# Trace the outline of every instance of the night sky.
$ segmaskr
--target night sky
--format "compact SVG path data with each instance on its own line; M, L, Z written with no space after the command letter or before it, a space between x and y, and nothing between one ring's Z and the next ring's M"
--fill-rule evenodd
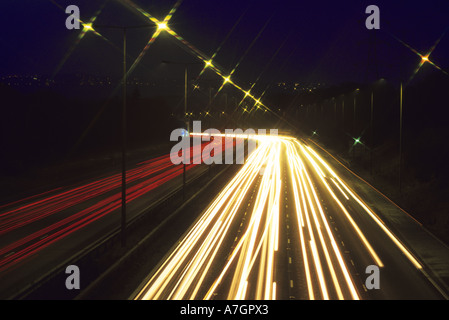
M403 41L423 55L442 37L429 59L444 70L449 70L449 32L445 34L449 25L449 5L446 0L414 1L291 1L184 0L169 23L171 28L206 55L210 56L223 44L214 61L226 71L232 70L248 49L253 40L259 36L244 57L235 73L235 81L245 83L254 81L261 75L260 81L268 83L283 81L338 83L353 81L369 83L381 77L396 81L409 79L421 58L396 39ZM64 27L67 15L62 8L74 3L80 7L82 20L88 20L102 8L94 25L108 25L129 26L146 24L153 25L143 15L118 1L96 1L5 0L0 3L1 24L0 45L0 72L2 76L13 74L40 74L44 75L80 73L119 77L122 71L121 58L122 35L119 30L98 30L110 43L89 32L61 65L79 35L80 30L68 30ZM169 34L161 34L132 75L144 78L182 77L183 73L178 68L161 64L163 60L194 63L200 61L180 46ZM140 54L155 28L129 31L128 42L129 63ZM170 0L136 1L137 5L158 19L163 19L177 1ZM365 7L375 3L380 9L380 30L366 30L365 25ZM422 71L433 66L425 65Z

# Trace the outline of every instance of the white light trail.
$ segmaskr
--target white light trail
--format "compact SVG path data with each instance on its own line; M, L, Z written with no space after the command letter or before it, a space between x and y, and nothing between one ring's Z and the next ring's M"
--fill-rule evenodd
M279 284L286 280L278 273L279 255L279 244L284 226L280 223L283 184L291 185L294 207L291 216L296 218L297 236L291 244L299 247L300 255L294 259L300 263L307 288L308 299L361 299L359 292L345 261L342 247L337 241L321 202L323 192L328 193L327 199L335 201L337 210L332 213L341 216L353 228L355 244L366 250L376 264L382 267L383 263L364 234L342 202L354 200L382 229L418 268L420 264L410 258L405 248L372 211L342 180L316 152L295 139L286 136L242 135L248 139L259 140L259 146L251 153L243 166L200 217L140 291L135 299L213 299L217 293L223 298L232 300L245 299L276 299L282 297ZM290 180L281 180L281 170L285 166ZM317 190L316 182L320 182L320 194ZM236 234L236 225L241 227ZM222 258L227 252L227 259ZM291 284L301 279L295 279Z

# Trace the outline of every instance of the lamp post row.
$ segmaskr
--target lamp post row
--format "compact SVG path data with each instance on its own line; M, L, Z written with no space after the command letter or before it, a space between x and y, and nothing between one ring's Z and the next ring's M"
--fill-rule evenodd
M399 104L399 151L398 172L399 192L402 193L402 179L403 174L402 170L403 160L403 84L401 81L400 85ZM370 174L373 175L373 155L374 133L374 92L372 89L370 96L370 138L371 142L370 155ZM356 118L356 97L354 97L353 127L353 128L355 134ZM342 121L344 126L345 120L345 107L344 100L342 100ZM337 121L337 102L335 98L333 98L334 102L334 120Z

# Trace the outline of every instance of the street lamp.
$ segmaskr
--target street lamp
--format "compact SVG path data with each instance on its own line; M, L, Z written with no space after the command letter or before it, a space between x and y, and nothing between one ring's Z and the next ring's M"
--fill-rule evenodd
M371 91L370 106L370 145L371 143L370 152L370 173L372 176L373 172L373 159L374 139L374 87ZM380 84L385 82L385 79L381 78L373 84L375 88L376 84Z
M374 135L373 121L374 101L374 92L372 89L371 93L370 104L370 142L371 146L370 151L370 173L372 177L373 171L373 158L374 138L373 133Z
M358 87L354 92L354 97L353 114L353 123L352 128L353 132L353 136L355 136L357 135L356 124L356 98L357 94L360 90ZM352 148L353 150L353 160L355 157L355 146L360 142L359 139L355 139L355 142Z
M163 60L162 63L169 64L173 64L184 65L185 69L184 78L184 119L186 126L187 131L190 136L190 121L188 120L187 113L187 99L188 77L188 70L187 72L188 65L193 65L198 64L200 63L189 63L177 62L165 60ZM184 160L183 162L183 199L185 199L186 193L185 195L186 183L186 164ZM163 28L163 26L158 25L158 28Z
M345 97L346 96L342 95L342 126L344 132L345 130Z
M186 116L187 114L187 100L188 80L188 70L187 70L189 65L197 65L201 63L197 63L177 62L165 60L162 60L162 63L169 64L171 64L184 65L185 69L184 76L184 113L186 128L189 133L190 131L190 123Z
M356 134L356 97L357 93L361 90L358 88L354 91L354 102L353 109L354 107L353 112L353 131L354 137Z
M126 99L127 69L126 63L127 41L127 29L136 29L149 28L154 27L150 25L128 26L109 26L99 25L94 28L117 29L122 30L123 34L123 75L122 82L123 94L122 117L122 159L121 182L121 206L122 210L121 215L121 242L122 246L126 245L126 175L126 156L127 144L126 146L127 138L127 110ZM92 24L84 25L85 30L94 30Z
M401 81L400 88L400 121L399 125L400 129L399 148L399 191L401 194L402 188L402 140L402 135L403 115L403 85Z
M167 23L165 22L159 22L161 23L157 23L157 27L159 31L167 30L168 28Z

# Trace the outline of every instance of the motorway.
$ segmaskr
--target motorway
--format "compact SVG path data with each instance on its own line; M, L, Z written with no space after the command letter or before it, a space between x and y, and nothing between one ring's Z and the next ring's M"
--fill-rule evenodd
M59 266L67 265L77 256L114 231L120 228L121 208L121 173L108 174L72 185L59 187L21 200L0 206L0 299L10 298L23 289L44 277L51 276ZM183 181L183 165L173 165L170 153L129 166L126 174L127 188L127 224L145 213L156 203L174 191L182 187ZM185 166L187 183L207 172L209 166L197 164L196 158L201 157L201 150L206 146L204 142L199 150L189 149L192 161Z
M255 136L259 146L249 156L244 165L158 265L148 275L132 298L148 300L167 299L229 299L233 300L250 299L301 299L305 300L326 299L443 299L442 295L430 279L421 262L394 233L382 219L380 213L370 207L364 199L351 188L351 181L344 181L336 170L329 165L319 153L306 143L293 138L280 136ZM379 267L378 288L368 285L373 282L368 271L367 266Z
M298 299L302 300L323 299L439 299L447 297L429 275L423 263L384 218L385 204L356 191L355 182L337 166L324 157L320 150L302 140L284 136L255 135L242 138L257 141L257 146L222 190L212 190L218 194L210 204L204 203L204 212L198 212L197 219L155 268L146 272L147 276L136 290L133 299L220 299L236 300L251 299ZM120 226L120 173L97 178L72 186L62 187L0 207L0 292L2 298L9 298L84 250ZM174 166L168 154L138 163L127 171L127 196L129 221L147 211L149 207L182 184L182 166ZM367 266L379 267L378 289L369 287ZM190 180L206 171L209 166L190 163L186 168ZM207 156L190 148L192 160ZM235 139L227 148L236 147L242 140ZM413 230L405 223L402 228ZM203 143L200 150L204 150L207 144Z

